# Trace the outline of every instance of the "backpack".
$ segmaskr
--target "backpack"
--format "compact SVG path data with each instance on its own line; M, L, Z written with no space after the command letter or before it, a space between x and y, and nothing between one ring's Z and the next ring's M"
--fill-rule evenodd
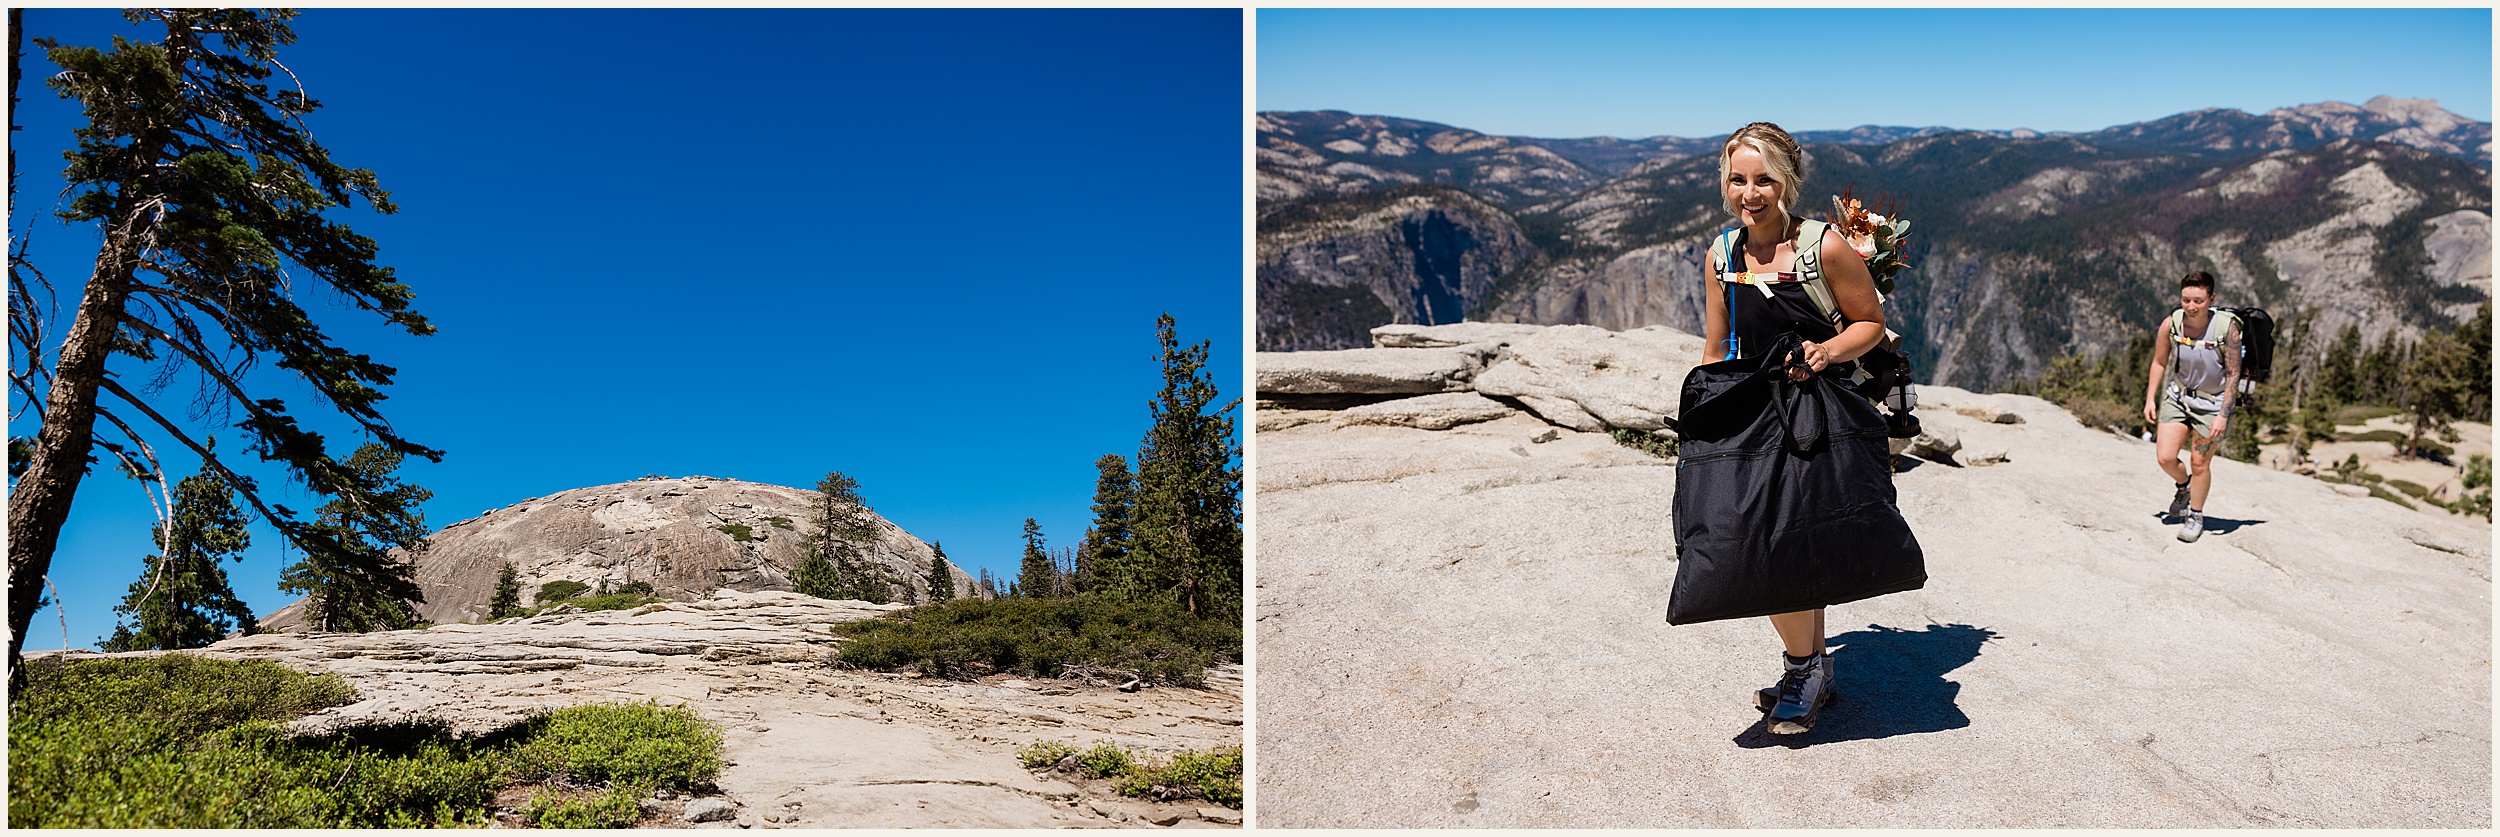
M2217 309L2233 314L2239 321L2243 329L2241 341L2243 357L2243 379L2252 382L2264 382L2269 381L2274 350L2274 321L2264 309L2253 307Z

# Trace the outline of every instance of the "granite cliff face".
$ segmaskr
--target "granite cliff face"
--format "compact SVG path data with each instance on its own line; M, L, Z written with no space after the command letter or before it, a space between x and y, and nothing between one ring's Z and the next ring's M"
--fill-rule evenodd
M648 582L663 599L692 602L721 587L743 591L790 590L790 574L805 556L799 537L814 491L703 476L656 478L569 490L492 509L434 532L416 563L416 577L425 597L418 614L431 623L484 622L500 571L507 561L516 567L525 605L548 581L567 580L591 585ZM896 601L925 601L933 549L890 522L872 515L876 537L850 546L893 572ZM265 616L261 625L280 630L302 629L301 601ZM957 597L973 595L973 579L949 562Z
M1986 390L2035 374L2050 358L2118 346L2170 308L2179 274L2201 268L2220 276L2225 304L2266 306L2282 317L2302 307L2318 308L2317 334L2356 324L2371 341L2391 331L2407 338L2467 316L2490 296L2489 124L2460 118L2429 101L2380 98L2361 106L2330 102L2268 112L2202 111L2084 134L1864 127L1844 132L1800 132L1810 158L1802 211L1813 218L1840 189L1895 198L1914 223L1911 263L1886 311L1927 381ZM1716 192L1715 140L1564 141L1492 137L1429 123L1325 112L1261 114L1260 229L1260 350L1356 348L1368 324L1455 322L1412 302L1421 281L1354 281L1345 265L1471 263L1492 279L1446 283L1468 319L1629 329L1653 325L1700 331L1703 254L1709 237L1728 224ZM1313 223L1337 207L1407 201L1461 207L1471 234L1430 240L1383 234L1385 219L1369 226ZM1536 178L1496 152L1522 148L1585 160Z

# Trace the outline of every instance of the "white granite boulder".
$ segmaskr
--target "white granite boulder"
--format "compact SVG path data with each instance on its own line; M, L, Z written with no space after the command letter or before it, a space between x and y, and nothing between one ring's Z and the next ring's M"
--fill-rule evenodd
M1550 326L1511 342L1473 381L1478 392L1516 398L1550 422L1586 432L1609 427L1652 430L1664 427L1663 418L1675 413L1684 376L1701 361L1702 339L1657 325L1618 333L1590 326Z
M1367 425L1405 426L1431 430L1442 430L1462 424L1492 420L1515 414L1515 409L1474 392L1434 393L1356 407L1339 412L1331 421L1332 426Z
M1520 323L1461 322L1441 325L1393 324L1373 328L1370 333L1375 347L1388 348L1431 348L1452 347L1475 343L1503 344L1540 332L1545 326Z
M1414 349L1371 348L1321 351L1256 353L1256 388L1259 393L1294 394L1414 394L1463 391L1484 366L1491 346Z

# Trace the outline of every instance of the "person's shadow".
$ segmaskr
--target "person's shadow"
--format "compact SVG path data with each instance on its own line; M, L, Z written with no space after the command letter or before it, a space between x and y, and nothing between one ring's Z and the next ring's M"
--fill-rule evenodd
M1767 716L1732 739L1743 748L1789 747L1793 749L1823 743L1942 731L1967 727L1970 721L1955 703L1961 685L1943 676L1978 657L1983 643L2000 636L1993 631L1964 624L1933 625L1914 631L1875 625L1828 639L1839 686L1839 699L1824 708L1812 731L1795 735L1771 735L1767 730Z
M2244 527L2262 524L2268 522L2260 519L2235 519L2209 516L2205 517L2203 529L2206 534L2227 535ZM2182 522L2182 518L2172 517L2163 512L2156 512L2155 516L2166 526L2176 525Z

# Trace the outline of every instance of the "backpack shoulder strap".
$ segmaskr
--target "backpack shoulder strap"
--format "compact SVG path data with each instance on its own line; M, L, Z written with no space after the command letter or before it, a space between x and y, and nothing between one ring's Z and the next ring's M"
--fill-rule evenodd
M1736 231L1731 229L1723 229L1719 235L1713 239L1708 249L1708 258L1711 264L1716 267L1723 282L1733 271L1732 259L1733 242Z
M1818 311L1828 321L1836 325L1841 322L1843 315L1838 307L1836 297L1830 289L1820 268L1820 251L1828 222L1805 218L1801 222L1800 233L1795 246L1794 263L1806 293Z

